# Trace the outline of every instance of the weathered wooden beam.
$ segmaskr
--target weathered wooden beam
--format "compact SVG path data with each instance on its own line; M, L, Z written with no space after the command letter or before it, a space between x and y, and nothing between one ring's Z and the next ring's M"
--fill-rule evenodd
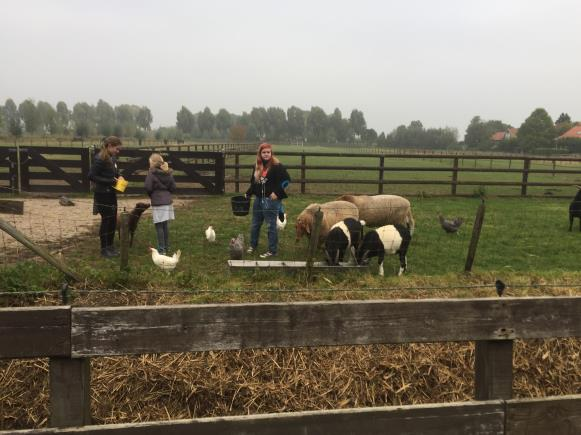
M4 200L0 199L0 213L3 214L24 215L24 200Z
M518 435L581 434L581 394L575 395L544 398L511 400L507 402L506 416L507 420L506 427L506 435Z
M32 307L22 308L0 308L0 358L27 358L57 356L69 356L71 348L70 339L71 324L70 319L70 307Z
M581 336L581 297L540 297L536 298L448 299L420 300L338 301L244 304L220 304L134 307L72 308L72 353L73 357L173 352L279 347L461 341L500 340Z
M387 434L460 435L473 434L504 435L504 407L500 401L475 403L475 402L428 405L423 405L315 411L224 417L217 417L149 423L94 426L67 429L66 434L101 435L160 435L185 435L189 434L204 435L241 435L245 434L266 435L294 435L298 434L319 435L382 435ZM11 432L15 434L24 433L31 435L60 433L53 429L38 429L24 432Z
M50 427L61 427L82 426L91 424L90 405L90 360L87 358L76 359L56 357L49 360L50 411Z
M502 340L498 341L477 341L475 351L475 400L512 399L512 388L513 372L512 368L513 346L513 340Z

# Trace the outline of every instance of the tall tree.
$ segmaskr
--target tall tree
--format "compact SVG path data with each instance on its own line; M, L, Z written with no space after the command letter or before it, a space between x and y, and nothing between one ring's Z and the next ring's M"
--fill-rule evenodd
M349 122L351 127L355 134L362 138L367 128L366 123L363 112L356 109L353 109L350 116Z
M153 117L151 112L149 108L145 106L140 107L136 117L137 126L145 131L151 131L151 124L153 121Z
M288 131L290 138L302 140L306 137L305 131L306 121L305 112L296 106L292 106L287 109L287 119Z
M225 108L220 108L216 116L215 121L216 127L220 134L222 138L225 138L229 132L233 124L233 118L229 112ZM236 137L241 136L239 130ZM245 135L245 129L244 132Z
M266 139L266 137L268 130L268 116L265 107L253 107L250 113L250 117L255 128L256 128L259 139L262 140Z
M328 119L326 114L323 109L317 106L311 107L311 108L311 109L307 117L307 128L308 136L311 141L326 141L327 139Z
M19 138L22 134L21 118L16 105L13 100L9 98L6 101L4 107L4 117L6 121L6 125L8 130L11 135Z
M176 127L182 132L187 134L191 134L194 130L196 121L194 116L190 110L184 106L183 106L177 114L177 120Z
M270 107L267 109L268 123L269 133L269 137L274 140L278 140L286 138L288 134L287 122L286 115L285 111L281 108L275 107Z
M137 105L122 104L114 107L115 112L116 124L113 131L117 134L121 134L121 136L128 137L134 137L137 129L137 125L136 118L140 109Z
M211 134L214 127L215 122L215 118L210 108L206 106L203 111L199 113L197 118L199 127L201 134L207 137L211 137Z
M115 111L111 105L103 100L99 99L96 106L95 111L95 115L96 127L98 134L104 136L108 136L112 135L115 127L116 121L116 116Z
M555 124L567 123L571 123L571 119L569 115L566 113L561 113L557 120L556 119Z
M527 152L532 152L539 149L547 149L553 147L556 134L553 122L544 108L536 108L531 114L523 123L519 129L518 136L518 144L520 149Z
M35 103L32 99L27 99L21 103L18 107L18 111L21 117L24 122L25 127L25 131L30 134L38 132L40 127L40 122Z
M68 133L70 125L71 119L71 114L65 102L59 101L56 106L57 117L56 118L56 129L57 133Z
M338 142L345 142L348 140L349 124L347 120L343 119L342 114L339 108L335 108L334 112L329 116L329 128L333 130L335 137Z
M48 134L54 134L57 129L57 114L55 110L50 103L42 101L37 101L37 112L39 119L40 129L43 133Z
M80 137L85 138L92 134L95 130L94 107L85 102L80 103L76 103L73 108L71 119L74 124L75 134Z

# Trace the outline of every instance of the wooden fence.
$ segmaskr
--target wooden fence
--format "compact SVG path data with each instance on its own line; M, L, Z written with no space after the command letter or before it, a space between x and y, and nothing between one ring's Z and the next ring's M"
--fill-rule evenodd
M512 357L514 340L560 337L581 337L581 297L533 297L525 298L346 301L170 306L84 308L58 307L12 308L0 309L0 358L24 358L49 357L50 411L50 427L82 426L69 429L65 433L158 434L358 434L411 433L434 434L581 434L581 395L521 400L512 400ZM474 402L241 416L136 424L90 426L90 358L115 355L284 347L354 345L401 343L476 341ZM30 434L59 433L59 429L38 429L20 432Z
M477 188L496 187L502 192L513 191L509 196L536 196L529 191L531 187L553 190L581 183L581 157L514 156L470 154L408 154L280 152L276 155L288 157L289 162L284 164L293 174L292 188L304 193L313 186L317 186L317 193L330 193L334 186L340 186L343 193L354 190L356 186L370 186L370 191L358 193L378 193L402 191L405 186L431 186L446 195L472 195L473 193L459 192L458 188L470 186ZM120 159L120 165L131 184L127 193L140 193L147 165L145 157L152 149L164 153L170 161L175 157L178 164L174 166L179 194L222 193L228 190L238 192L247 185L255 154L255 144L180 144L124 149ZM93 152L92 148L32 147L0 148L0 192L50 192L54 193L89 192L90 187L87 176ZM421 160L439 161L440 165L421 166ZM417 165L410 166L400 163L401 159L418 161ZM496 161L509 161L508 167L493 167ZM532 180L533 175L551 176L550 180ZM366 159L366 164L354 165L353 159ZM346 164L320 163L326 160L342 161ZM560 196L549 191L553 197L571 197L570 193ZM474 174L487 175L484 179L474 179ZM466 160L474 161L474 165L463 165ZM423 174L439 174L428 178ZM502 178L513 177L512 182ZM450 163L442 166L441 160ZM243 156L249 157L241 164ZM369 165L370 159L377 162ZM546 167L539 167L543 161Z
M42 192L55 193L90 193L90 185L88 174L93 156L96 150L92 148L27 147L0 148L0 168L6 168L0 174L0 193ZM163 153L173 169L177 187L176 193L186 195L211 193L212 194L224 194L225 165L224 152L167 150ZM152 151L127 148L119 158L120 173L130 182L126 193L144 193L143 185L149 164L148 158Z
M570 186L576 184L566 180L556 181L529 181L530 174L543 174L555 177L571 174L581 176L581 166L557 169L557 164L569 165L574 164L581 165L581 158L570 157L517 156L472 154L400 153L378 154L350 153L276 152L277 156L288 156L295 159L300 159L300 164L284 164L288 169L298 171L299 177L293 177L293 185L300 185L300 193L306 193L309 185L365 185L376 186L375 193L380 194L384 193L385 186L400 185L414 185L449 186L449 195L458 195L458 186L498 186L502 188L515 187L519 189L521 196L530 196L528 187L546 187L550 188ZM226 164L226 170L234 170L234 176L226 182L234 183L234 190L240 193L240 184L247 185L252 164L241 164L240 156L254 156L256 152L232 151L227 154L234 156L234 164ZM450 162L448 166L410 166L393 164L397 159L432 160L445 160ZM386 178L389 173L440 173L449 174L448 179L420 179L412 176L407 178ZM514 174L519 180L511 181L504 181L491 178L480 180L463 180L461 174L489 174ZM321 176L326 172L332 173L342 171L346 173L358 173L367 172L375 173L376 177L346 178L325 178ZM356 158L376 159L377 163L373 165L353 165L352 160ZM324 158L345 160L345 164L337 165L320 163ZM509 168L493 168L493 161L509 161ZM532 168L534 162L547 162L548 168ZM464 160L474 160L474 167L460 165ZM487 162L489 167L477 167L476 162ZM319 162L309 164L313 160ZM577 184L581 183L581 179L575 183Z

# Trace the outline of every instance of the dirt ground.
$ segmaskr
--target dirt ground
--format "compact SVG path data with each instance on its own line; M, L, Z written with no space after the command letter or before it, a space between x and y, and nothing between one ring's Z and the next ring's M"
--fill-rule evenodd
M82 240L92 236L97 237L100 220L100 216L92 214L93 204L92 198L83 198L73 199L75 206L60 206L58 197L53 198L24 198L24 215L0 214L0 218L9 223L35 242L47 246L52 252L74 244L74 240ZM24 247L4 231L0 231L0 250L5 252L22 251ZM118 199L118 212L131 211L137 202L150 202L148 197L136 197L122 197ZM184 206L193 201L189 199L175 199L173 204L176 208ZM149 208L144 214L144 216L152 214Z

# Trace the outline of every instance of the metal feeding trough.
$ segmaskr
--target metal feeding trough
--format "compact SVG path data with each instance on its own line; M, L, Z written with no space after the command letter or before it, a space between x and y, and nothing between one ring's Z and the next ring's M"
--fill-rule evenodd
M298 269L307 267L307 261L277 260L262 260L264 261L256 260L228 260L228 264L231 269L266 268L289 269ZM358 265L350 263L342 262L334 266L330 265L326 262L313 262L312 267L316 269L341 270L366 269L368 265Z

